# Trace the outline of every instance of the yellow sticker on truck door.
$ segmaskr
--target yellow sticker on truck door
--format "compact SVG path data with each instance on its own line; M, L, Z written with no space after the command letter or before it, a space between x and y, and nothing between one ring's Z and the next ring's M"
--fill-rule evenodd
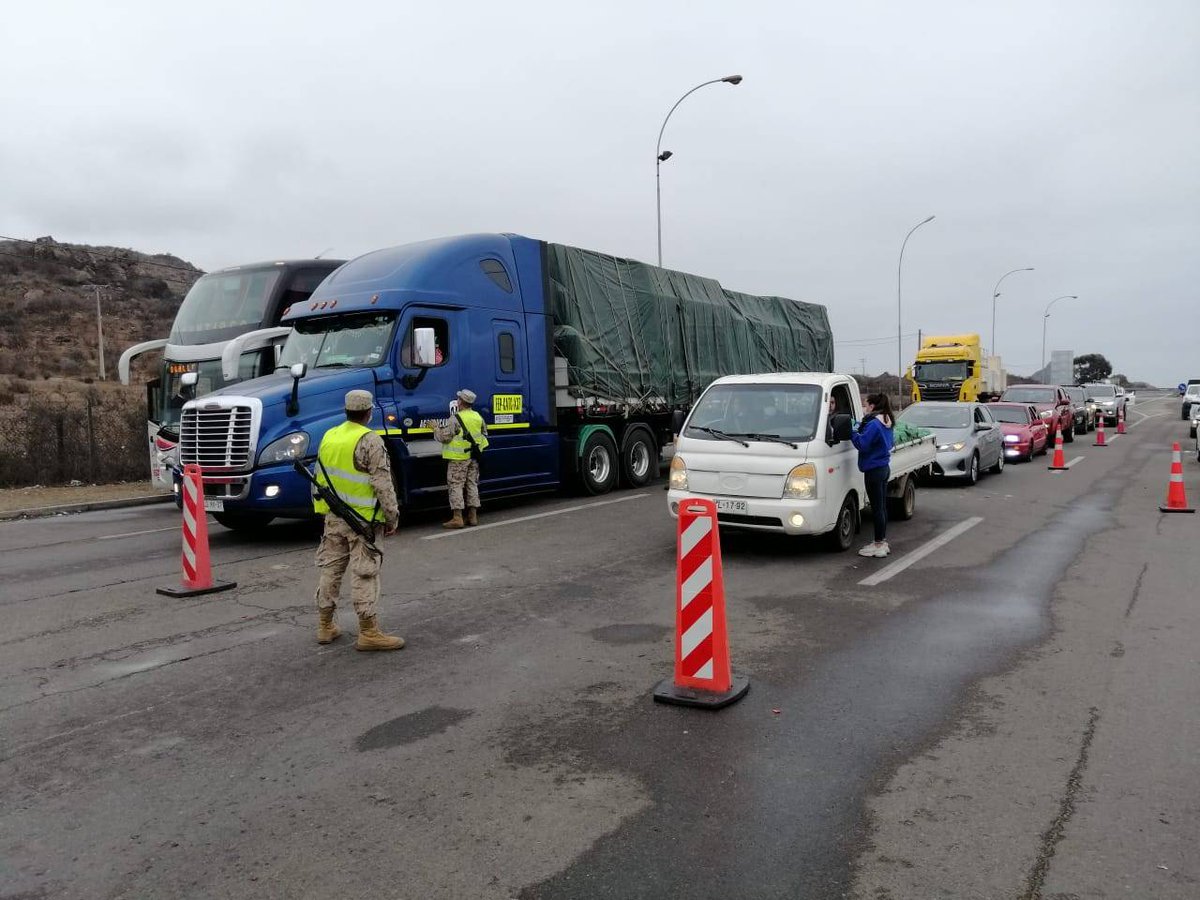
M523 413L523 395L517 394L498 394L492 396L492 411L493 415L519 415Z

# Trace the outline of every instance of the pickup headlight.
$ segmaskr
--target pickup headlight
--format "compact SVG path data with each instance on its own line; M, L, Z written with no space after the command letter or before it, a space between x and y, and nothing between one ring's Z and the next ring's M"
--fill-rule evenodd
M309 436L303 432L297 432L285 436L269 444L259 455L259 464L268 464L293 461L303 458L309 445Z
M1009 434L1004 436L1004 441L1007 443L1018 443L1020 439L1018 435L1013 434Z
M950 444L944 444L938 445L937 449L940 451L961 451L965 446L965 442L960 441Z
M814 465L806 463L793 467L786 478L783 494L783 499L813 499L816 495L816 470Z
M676 456L672 458L669 471L669 488L673 490L688 490L688 479L686 466L682 458Z

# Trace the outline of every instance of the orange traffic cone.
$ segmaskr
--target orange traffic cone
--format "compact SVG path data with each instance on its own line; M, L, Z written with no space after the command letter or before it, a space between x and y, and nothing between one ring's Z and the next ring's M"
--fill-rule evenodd
M1117 434L1122 435L1126 434L1125 417L1125 409L1123 405L1118 412L1118 421Z
M1108 446L1106 442L1105 435L1104 419L1102 415L1097 420L1096 440L1093 445L1097 447L1104 447Z
M1166 505L1159 507L1160 511L1166 513L1194 513L1195 509L1188 507L1183 479L1180 443L1174 441L1172 455L1172 463Z
M1065 471L1070 469L1065 463L1064 444L1061 428L1056 428L1055 449L1051 465L1047 468L1052 471Z
M185 467L182 479L182 576L180 587L157 588L157 593L174 597L185 597L222 591L236 587L236 582L214 581L211 574L201 471L198 465L190 464Z
M676 641L674 677L662 680L653 690L654 701L716 709L732 704L743 697L750 688L748 676L731 674L716 505L710 500L686 499L679 504L677 532Z

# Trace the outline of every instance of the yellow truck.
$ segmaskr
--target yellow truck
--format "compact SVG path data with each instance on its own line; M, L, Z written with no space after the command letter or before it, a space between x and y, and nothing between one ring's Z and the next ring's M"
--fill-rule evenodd
M997 356L985 356L978 333L924 337L909 375L912 380L912 401L931 400L970 402L989 399L1002 393L1006 385L1005 373Z

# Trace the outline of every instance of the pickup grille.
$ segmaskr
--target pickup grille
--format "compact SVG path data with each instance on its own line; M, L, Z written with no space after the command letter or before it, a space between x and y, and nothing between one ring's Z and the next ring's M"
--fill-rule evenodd
M211 409L186 408L183 412L180 425L180 460L182 464L196 464L205 469L246 469L250 467L252 452L252 411L250 407L238 405L231 408Z

